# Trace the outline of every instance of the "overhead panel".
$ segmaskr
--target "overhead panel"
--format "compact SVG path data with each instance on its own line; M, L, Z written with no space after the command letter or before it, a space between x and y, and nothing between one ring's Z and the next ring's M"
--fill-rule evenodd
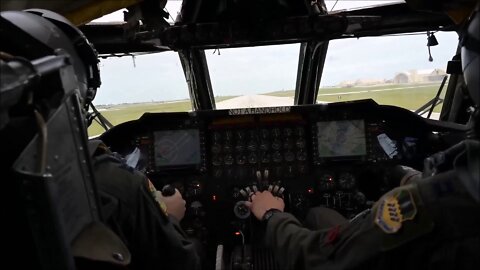
M60 1L30 0L18 1L16 0L2 0L1 9L2 11L9 10L21 10L33 8L48 9L60 13L66 17L76 25L83 25L93 20L116 11L130 6L143 1L144 0L67 0Z
M70 21L77 25L82 25L87 23L95 19L111 13L118 10L131 6L135 4L144 1L142 0L101 0L99 1L91 1L84 5L79 8L75 9L64 14Z

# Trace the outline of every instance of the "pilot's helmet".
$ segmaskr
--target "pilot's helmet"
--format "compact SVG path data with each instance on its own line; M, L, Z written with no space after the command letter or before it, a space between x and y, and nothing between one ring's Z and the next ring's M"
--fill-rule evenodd
M0 50L14 56L22 57L31 60L46 56L55 54L59 49L70 56L70 60L73 66L81 99L84 105L88 104L94 97L97 89L100 85L100 77L99 73L97 52L79 29L62 16L56 13L46 10L33 9L24 11L9 11L1 12L1 20L2 24L0 31L2 37L2 41L0 45Z
M464 75L464 79L470 93L471 97L476 104L480 105L480 31L480 3L479 3L466 23L465 30L460 34L461 52L462 67Z

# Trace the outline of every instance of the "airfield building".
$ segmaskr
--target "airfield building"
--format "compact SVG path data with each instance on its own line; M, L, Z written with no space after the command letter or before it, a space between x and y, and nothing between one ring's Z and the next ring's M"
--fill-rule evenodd
M399 73L394 77L393 81L395 84L412 83L422 83L437 82L442 80L445 75L446 77L446 72L442 69L430 69L426 70L413 70Z

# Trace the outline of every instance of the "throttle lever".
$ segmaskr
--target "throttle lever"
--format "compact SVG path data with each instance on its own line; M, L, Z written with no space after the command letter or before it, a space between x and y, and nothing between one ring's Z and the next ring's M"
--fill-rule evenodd
M256 174L257 182L261 183L262 181L262 175L260 171L256 171Z

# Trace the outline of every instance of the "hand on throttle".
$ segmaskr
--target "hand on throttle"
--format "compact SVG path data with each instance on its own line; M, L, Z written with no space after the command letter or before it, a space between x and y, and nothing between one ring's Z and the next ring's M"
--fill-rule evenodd
M283 212L285 205L283 199L279 197L273 196L271 192L267 191L261 192L255 192L251 197L251 201L246 204L257 219L261 220L265 214L266 211L270 209L277 209Z
M185 215L186 207L185 208L186 203L178 189L175 189L175 193L173 195L169 196L163 196L161 192L157 191L157 199L161 200L166 206L167 210L166 208L168 214L174 217L179 221L181 221Z

